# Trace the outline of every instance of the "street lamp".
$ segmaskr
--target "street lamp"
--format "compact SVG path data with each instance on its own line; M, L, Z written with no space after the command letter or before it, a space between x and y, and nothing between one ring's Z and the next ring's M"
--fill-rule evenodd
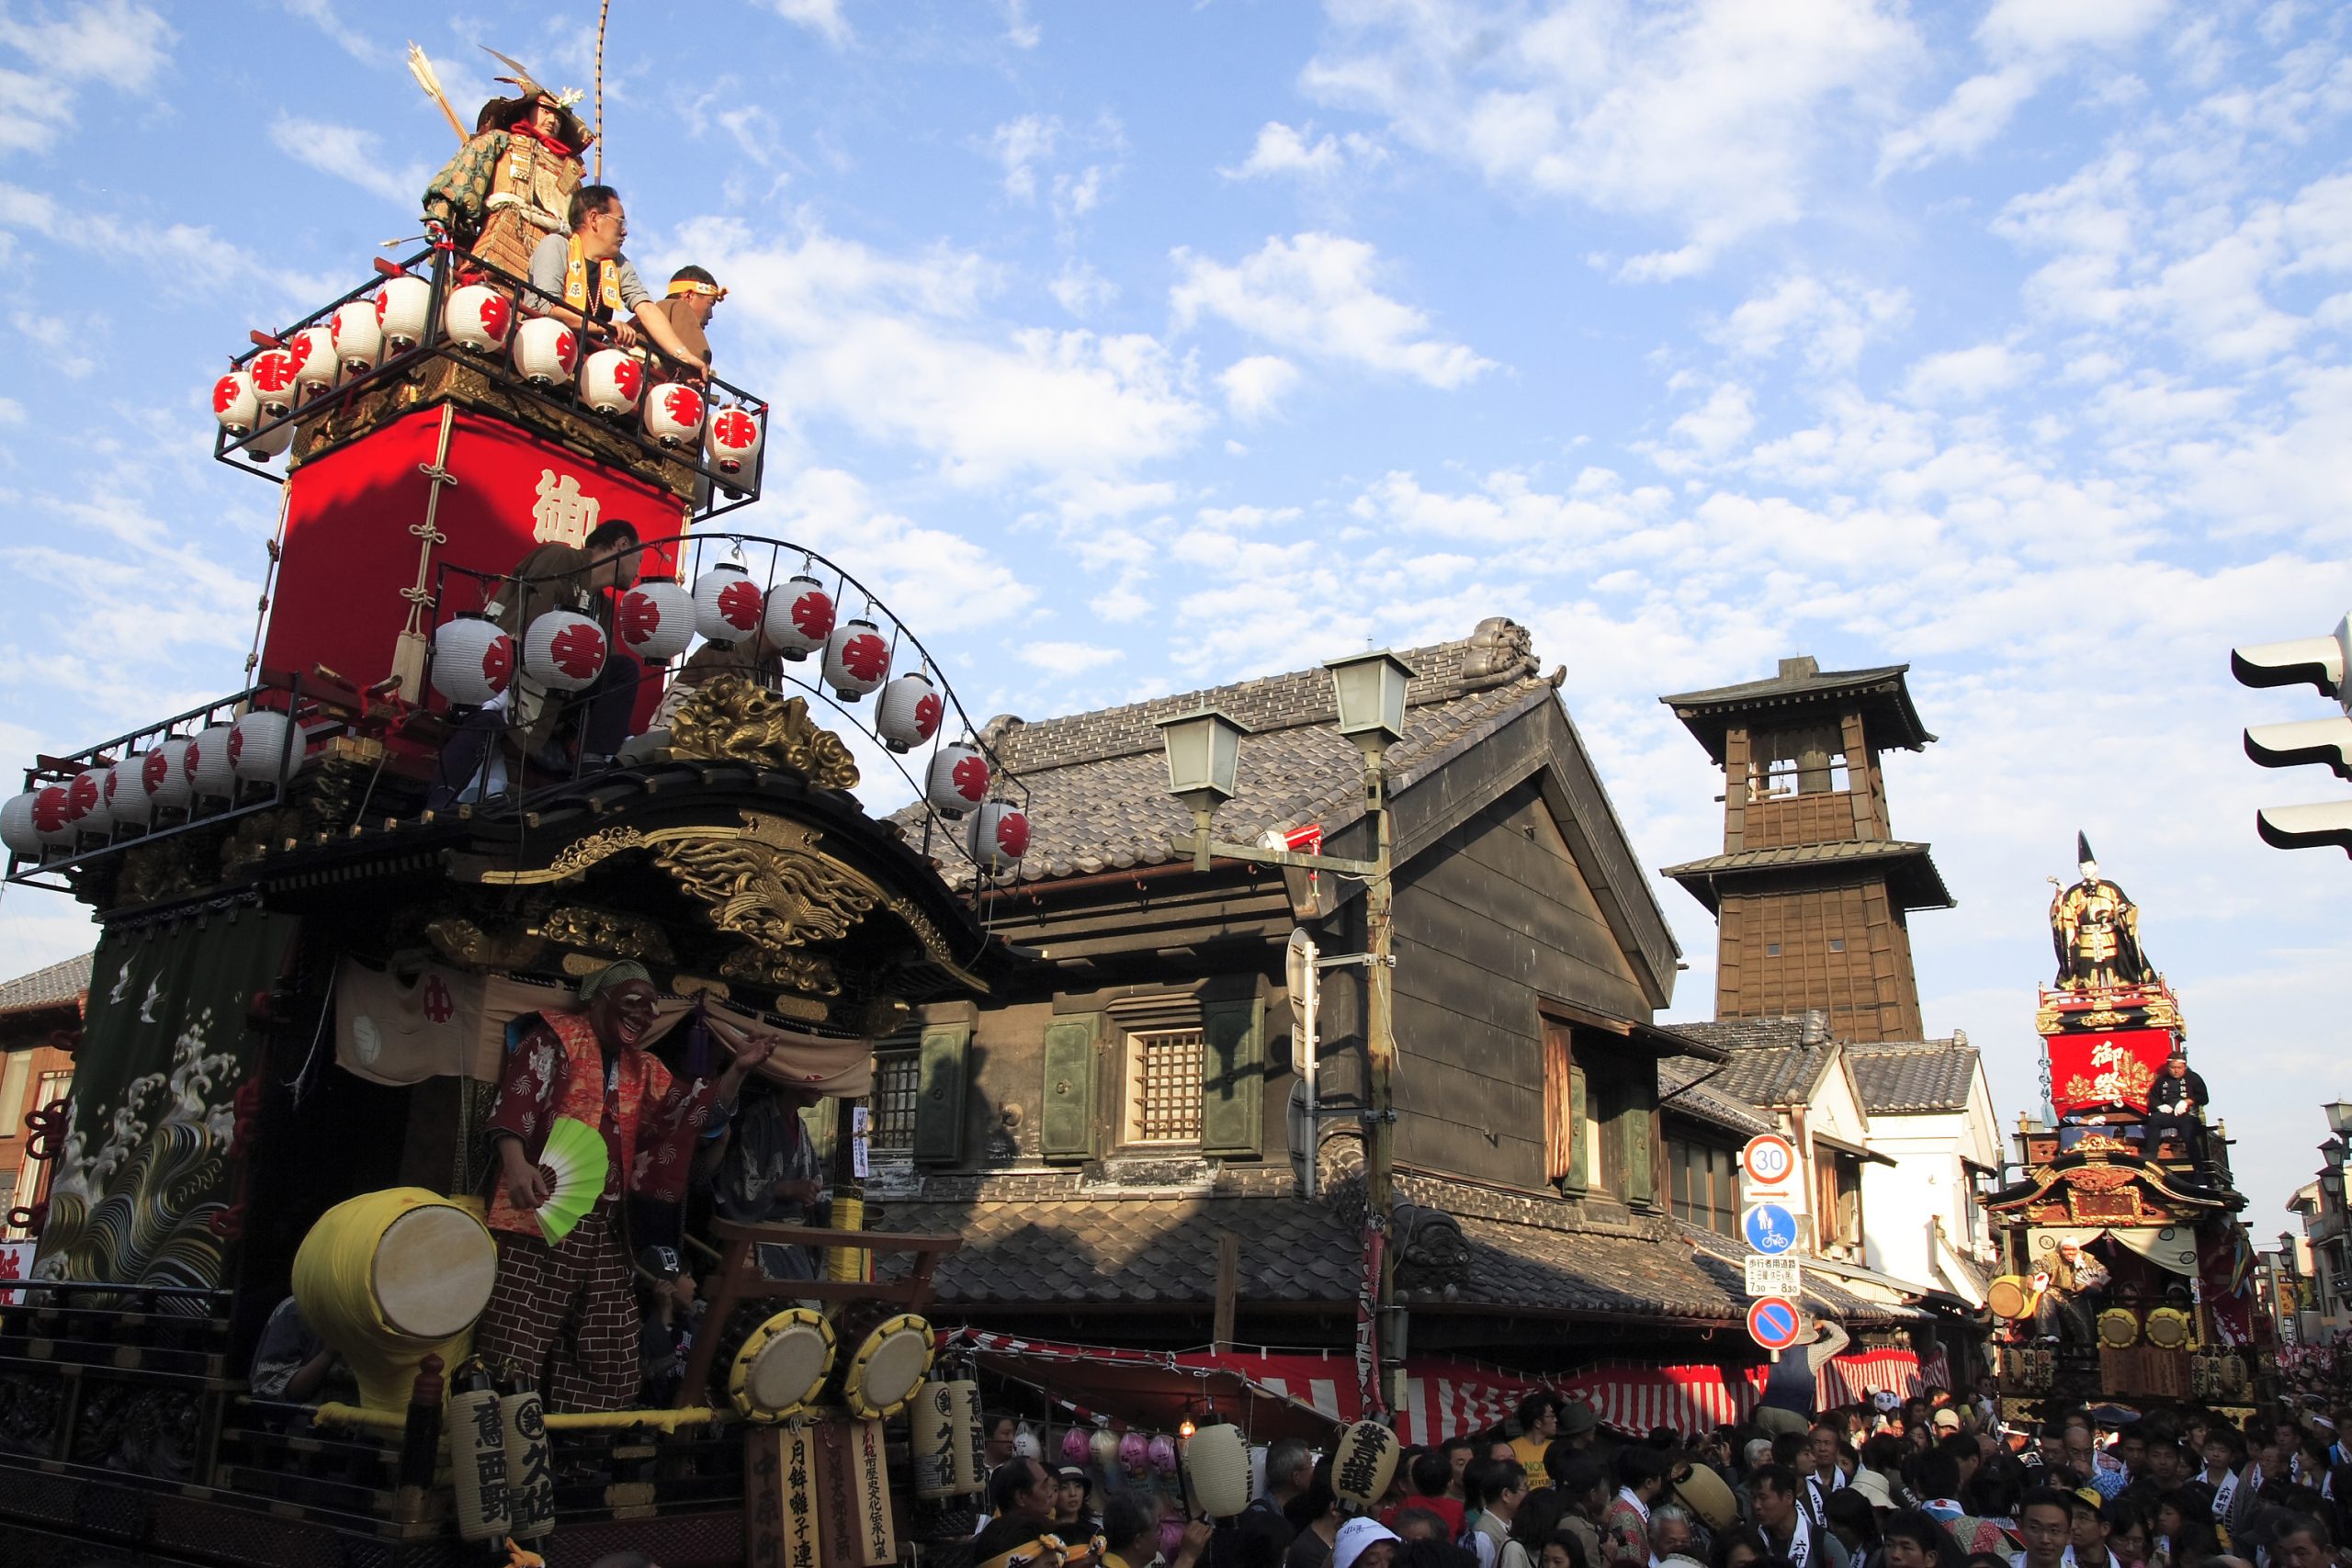
M2340 1215L2344 1212L2345 1177L2339 1166L2332 1166L2320 1173L2319 1179L2327 1212Z
M1327 661L1325 667L1332 671L1338 714L1337 731L1356 742L1371 759L1402 739L1408 684L1415 672L1390 651L1381 649Z
M2326 1105L2324 1109L2331 1131L2340 1138L2352 1136L2352 1100L2340 1099Z
M1195 824L1195 870L1206 870L1209 828L1216 807L1238 794L1238 741L1248 732L1244 727L1218 710L1204 708L1158 721L1170 775L1170 791L1193 815Z

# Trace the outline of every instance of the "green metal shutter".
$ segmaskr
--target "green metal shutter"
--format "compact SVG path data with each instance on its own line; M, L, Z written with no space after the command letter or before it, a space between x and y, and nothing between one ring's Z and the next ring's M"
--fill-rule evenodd
M1201 1129L1202 1152L1207 1156L1256 1156L1263 1151L1264 1002L1257 1000L1206 1003L1203 1010L1203 1101Z
M920 1040L920 1077L911 1156L920 1162L955 1163L962 1158L966 1116L968 1043L973 1029L967 1023L924 1030Z
M1654 1201L1656 1192L1652 1113L1637 1102L1621 1113L1626 1176L1626 1199L1630 1203L1647 1204Z
M1565 1191L1581 1193L1589 1190L1589 1171L1593 1152L1589 1146L1588 1130L1589 1099L1586 1069L1572 1066L1569 1071L1569 1174L1561 1184Z
M1040 1129L1040 1153L1047 1159L1083 1160L1095 1154L1095 1066L1101 1014L1090 1014L1059 1020L1046 1027L1044 1041L1044 1079Z

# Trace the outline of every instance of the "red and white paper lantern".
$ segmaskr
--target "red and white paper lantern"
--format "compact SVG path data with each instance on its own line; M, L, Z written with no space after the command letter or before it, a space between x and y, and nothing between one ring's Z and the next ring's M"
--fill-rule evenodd
M34 792L31 818L40 844L44 848L71 848L76 843L78 835L76 820L70 808L69 793L65 785L46 785Z
M709 640L732 644L760 630L763 618L763 595L743 567L725 561L701 573L694 586L695 629Z
M835 627L835 609L832 598L817 578L801 572L771 590L767 596L764 632L765 642L788 660L802 661L811 652L824 649Z
M142 778L144 754L132 754L108 769L101 788L111 819L118 824L144 825L152 818L153 804Z
M295 366L295 400L297 406L308 403L335 387L340 367L332 328L322 325L304 328L290 339L288 346Z
M593 684L605 663L607 649L604 632L594 619L571 611L553 610L540 615L526 626L524 643L524 670L530 680L553 691L577 692Z
M472 706L488 703L508 688L514 668L514 651L512 638L483 615L461 614L435 630L430 677L434 689L454 705Z
M711 463L719 473L731 476L753 470L763 445L763 434L759 421L742 407L729 407L714 413L707 423L707 444Z
M186 758L190 743L187 739L172 739L163 741L141 760L141 780L152 807L185 808L191 803L193 791L186 767Z
M274 418L291 412L297 395L296 383L297 365L292 352L283 348L265 348L254 355L245 367L254 382L263 413Z
M338 358L341 379L347 380L365 375L381 362L384 339L374 299L352 300L337 308L330 322L330 334Z
M503 348L515 323L513 303L496 289L485 284L469 284L450 292L444 308L444 330L448 338L461 347L479 353L494 353Z
M396 353L413 348L423 339L428 324L431 304L431 286L426 279L406 275L389 280L375 299L374 308L383 341Z
M913 671L890 682L883 691L877 705L876 729L889 750L903 753L930 739L938 728L944 705L936 689L924 672Z
M259 391L252 374L246 370L231 370L218 379L213 389L212 400L216 418L221 428L232 435L241 437L249 434L260 421L261 406Z
M271 428L246 439L237 448L251 461L261 463L284 452L290 446L295 434L294 423L282 421Z
M646 433L665 448L695 445L701 436L706 407L702 395L695 388L680 383L666 383L652 389L643 400L643 423Z
M1029 840L1029 826L1025 814L1009 803L1000 800L985 801L972 813L967 829L967 845L975 863L988 871L1002 871L1016 865L1025 854Z
M842 701L854 701L882 685L889 674L890 649L874 622L859 616L841 624L828 641L822 669L824 680Z
M306 760L305 738L294 730L290 720L284 713L258 708L239 717L232 728L229 742L230 763L237 779L245 783L276 784L283 776L289 778L302 768Z
M645 386L646 369L641 359L619 348L604 348L588 355L581 368L580 386L581 399L593 412L608 417L625 417L636 412Z
M926 777L925 797L934 808L952 818L958 818L982 803L987 797L991 776L989 763L977 749L964 742L954 742L942 747L933 755Z
M197 796L220 798L233 796L236 777L231 754L232 726L209 726L189 741L183 761L184 771Z
M0 805L0 844L20 858L38 860L41 853L43 842L35 821L40 792L33 789L21 794Z
M94 767L85 770L66 783L69 815L82 832L102 835L109 833L113 825L113 814L106 797L105 786L109 769Z
M554 317L537 316L525 320L514 333L511 355L515 370L529 383L540 387L568 386L572 382L577 358L578 339L571 328Z
M673 579L645 578L621 597L616 611L616 627L620 642L640 660L650 663L662 663L683 653L691 642L696 626L696 605L692 594Z

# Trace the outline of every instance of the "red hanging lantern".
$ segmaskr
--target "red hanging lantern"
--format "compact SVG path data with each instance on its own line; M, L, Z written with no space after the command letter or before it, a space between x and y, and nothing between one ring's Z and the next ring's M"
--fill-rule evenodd
M31 818L40 844L44 848L71 848L76 843L78 831L75 820L70 810L68 789L61 784L41 787L34 793Z
M621 643L643 661L662 663L686 650L695 632L696 607L693 595L682 585L669 578L648 578L639 581L618 603L614 624Z
M571 385L577 358L578 337L567 324L553 317L538 316L525 320L514 333L510 355L515 370L527 383L543 388Z
M732 562L722 562L704 571L694 585L695 630L711 641L732 644L758 631L763 622L763 596L759 586L752 581L745 569Z
M1024 813L1006 801L995 800L984 802L970 815L966 840L975 863L992 873L1015 867L1025 854L1029 840L1029 824Z
M606 661L607 649L603 631L593 618L571 611L552 610L538 615L526 627L524 644L524 669L529 679L551 690L570 692L582 691L594 683Z
M288 341L288 350L294 361L296 404L305 404L333 389L338 378L339 367L332 328L321 325L302 329Z
M152 806L185 809L191 802L193 791L186 767L186 756L191 742L184 737L165 739L142 759L141 778Z
M383 334L378 315L376 299L361 299L340 305L330 321L330 334L338 360L340 379L348 380L366 374L382 360Z
M717 412L708 422L707 445L710 460L718 472L731 476L753 469L764 441L760 422L742 407L731 407Z
M245 370L232 370L216 380L212 399L216 418L221 428L232 435L248 435L260 421L261 408L259 389L252 374Z
M43 847L43 840L37 824L39 790L29 790L11 798L0 807L0 844L20 858L39 859Z
M823 667L824 680L842 701L854 701L879 687L888 679L891 649L874 622L859 616L839 626L828 641Z
M154 804L143 782L142 772L145 761L144 754L132 754L109 768L101 788L112 820L119 824L143 825L151 820Z
M225 798L234 795L235 774L230 747L232 727L222 725L206 728L189 741L183 759L183 769L197 796Z
M389 280L375 298L375 309L383 341L397 352L413 348L424 337L430 316L431 287L427 280L408 274Z
M444 307L444 332L449 339L462 348L481 353L495 353L503 347L514 326L514 307L505 296L487 284L469 284L451 292Z
M832 598L817 578L804 573L797 574L768 592L763 630L766 643L787 660L804 661L809 653L824 649L835 627L835 609Z
M924 672L913 671L891 681L884 689L877 705L876 729L888 748L901 754L930 739L938 728L944 707L939 693Z
M283 774L289 778L303 767L307 759L304 737L296 731L288 716L276 710L257 709L240 716L232 728L228 746L232 768L237 779L245 783L276 784Z
M485 615L466 612L435 630L430 675L434 689L454 705L475 706L488 703L507 689L514 663L514 641Z
M940 748L932 758L926 777L925 797L933 807L951 818L959 818L986 800L990 779L990 768L978 750L966 742L953 742Z
M707 407L701 394L694 387L673 382L655 387L643 401L645 432L665 448L693 445L700 439Z
M80 831L103 835L109 834L113 824L112 813L105 796L105 784L108 768L88 768L67 782L69 813Z
M582 400L594 412L610 418L627 417L637 412L645 383L645 367L642 360L624 350L605 347L587 355L582 367L580 384Z
M245 367L254 382L263 413L274 418L291 412L296 395L296 362L292 352L282 348L267 348L254 355Z

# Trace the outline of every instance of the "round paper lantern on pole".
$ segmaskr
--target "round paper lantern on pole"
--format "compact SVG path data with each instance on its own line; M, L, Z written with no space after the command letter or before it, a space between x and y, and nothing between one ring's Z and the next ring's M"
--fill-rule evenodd
M874 622L859 616L840 625L828 641L822 670L825 681L842 701L854 701L882 685L888 676L890 649Z
M1185 1445L1182 1455L1183 1469L1203 1513L1213 1518L1229 1518L1239 1515L1249 1506L1250 1469L1247 1441L1239 1427L1229 1423L1200 1427Z
M303 767L306 760L305 741L284 713L257 708L239 717L232 726L229 744L231 765L238 780L247 783L276 784L283 776L289 779Z
M787 660L803 661L810 652L824 649L835 627L835 607L831 597L818 579L804 572L796 575L771 590L767 596L763 629L764 640Z
M513 640L485 615L465 612L438 628L434 637L430 679L435 690L454 705L473 706L487 703L507 689L514 667Z
M553 609L536 617L526 628L524 645L524 671L531 680L551 690L570 692L583 690L594 682L605 661L607 651L604 633L593 618L570 611Z
M514 326L514 307L503 294L485 284L469 284L450 292L444 307L444 333L460 347L479 353L495 353L503 347Z
M972 813L967 829L967 845L975 863L992 873L1014 867L1025 854L1029 840L1029 825L1024 813L1006 801L986 801Z
M40 791L28 790L0 805L0 844L20 858L38 860L44 845L35 819Z
M183 761L184 771L197 796L219 798L234 795L235 774L230 750L232 726L209 726L189 741Z
M235 436L247 436L260 421L261 404L257 385L249 370L231 370L218 379L213 389L212 400L217 421L223 430Z
M976 748L961 741L942 746L932 757L926 776L925 797L933 807L951 818L959 818L986 800L990 778L990 766Z
M375 312L384 342L397 353L412 349L423 339L429 321L432 285L425 279L407 274L389 280L375 298Z
M582 365L580 380L582 400L593 412L608 417L625 417L637 412L645 383L645 368L642 360L619 348L603 348L587 355Z
M295 400L297 406L307 403L333 389L338 378L338 361L332 328L322 325L304 328L290 339L288 345L295 366Z
M245 367L254 382L263 413L274 418L291 412L296 395L296 363L293 354L286 348L265 348L254 355Z
M1342 1430L1332 1450L1332 1483L1339 1497L1366 1508L1374 1506L1385 1496L1394 1478L1401 1443L1393 1430L1374 1421L1357 1421Z
M145 759L143 754L131 754L107 770L107 775L101 787L113 820L119 824L143 825L153 818L153 802L143 782L142 772Z
M142 758L141 779L153 807L186 808L192 800L192 789L184 762L190 742L185 738L167 739Z
M330 334L339 363L340 379L353 379L372 370L382 359L383 334L378 317L377 302L372 299L360 299L339 306L330 321Z
M760 423L742 407L729 407L716 412L708 421L707 445L711 462L720 474L734 476L753 469L763 442Z
M936 732L943 712L943 702L933 683L922 671L913 671L893 680L884 688L877 705L876 728L888 749L902 754L929 739Z
M662 447L691 446L700 440L706 408L702 394L691 386L673 382L655 387L643 400L644 429Z
M644 578L620 598L616 614L616 629L621 643L639 659L649 663L662 663L683 653L691 642L696 625L696 605L691 593L672 578Z
M77 840L77 828L69 807L69 794L66 786L51 784L40 787L34 794L31 818L40 846L45 849L72 848Z
M523 321L513 335L511 354L514 369L531 385L545 388L571 385L577 358L578 337L567 324L554 317L536 316Z
M110 769L105 768L88 768L67 782L68 812L81 832L104 835L110 832L113 823L112 813L105 795L105 784Z
M763 595L743 567L724 561L701 573L693 589L695 631L709 640L731 644L759 630L763 618Z

